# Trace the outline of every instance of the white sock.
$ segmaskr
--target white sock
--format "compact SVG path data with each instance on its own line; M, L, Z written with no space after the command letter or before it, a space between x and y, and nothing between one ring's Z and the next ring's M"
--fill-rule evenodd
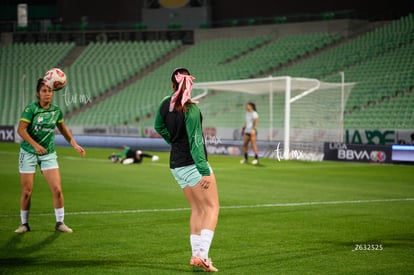
M197 256L199 254L200 250L200 246L201 236L196 234L191 234L190 237L190 241L192 252L192 256Z
M60 208L55 208L54 211L55 209L56 222L62 222L63 224L64 218L64 207Z
M207 229L203 229L202 231L201 229L200 252L200 256L205 259L208 259L208 255L211 243L214 235L214 231Z
M29 214L29 210L20 210L21 224L25 224L28 223Z

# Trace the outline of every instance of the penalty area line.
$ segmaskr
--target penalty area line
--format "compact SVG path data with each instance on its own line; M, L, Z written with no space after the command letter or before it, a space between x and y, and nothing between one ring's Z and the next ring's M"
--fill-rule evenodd
M397 202L414 201L414 198L391 198L389 199L379 199L365 200L331 201L300 202L292 203L282 203L266 204L244 205L222 206L221 205L220 209L249 209L260 208L283 207L294 207L309 206L328 205L351 204L359 204L380 203ZM190 208L168 208L162 209L146 209L124 210L92 211L66 212L65 215L99 215L122 214L150 213L163 212L173 212L190 211ZM47 216L54 215L53 213L31 213L31 216ZM14 217L19 215L14 215L0 214L0 217L6 218L7 217Z

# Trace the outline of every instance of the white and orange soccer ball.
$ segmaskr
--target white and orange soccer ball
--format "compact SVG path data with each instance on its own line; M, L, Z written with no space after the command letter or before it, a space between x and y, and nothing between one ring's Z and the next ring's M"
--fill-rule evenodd
M50 87L53 91L57 91L60 90L66 86L67 82L67 78L65 73L61 69L57 68L52 68L45 73L43 79L45 80L45 84Z

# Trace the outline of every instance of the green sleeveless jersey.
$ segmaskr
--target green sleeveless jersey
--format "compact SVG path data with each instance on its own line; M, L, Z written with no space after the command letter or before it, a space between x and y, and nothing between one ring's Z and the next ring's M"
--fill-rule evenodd
M20 120L29 123L28 127L26 129L27 133L38 143L46 149L49 153L53 153L55 150L55 136L54 132L57 124L63 122L63 114L61 109L57 106L52 104L48 109L42 108L38 102L35 102L26 106L21 116ZM24 141L21 144L21 148L26 151L34 154L38 154L28 142Z

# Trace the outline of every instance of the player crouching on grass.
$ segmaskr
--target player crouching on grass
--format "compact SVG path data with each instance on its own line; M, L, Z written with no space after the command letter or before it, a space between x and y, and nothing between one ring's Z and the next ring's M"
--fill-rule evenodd
M149 158L153 161L158 161L159 159L160 158L156 155L152 155L147 153L145 153L140 150L136 149L132 149L128 146L124 146L124 150L120 153L117 154L113 153L108 157L113 163L118 163L125 164L125 165L137 163L137 164L142 163L144 157L145 158Z
M20 209L21 225L14 231L17 233L22 233L30 231L28 220L31 203L31 199L36 169L38 164L48 184L53 195L53 202L56 219L55 230L61 232L72 233L72 229L64 224L64 200L60 175L55 148L55 127L57 127L61 133L68 142L82 157L86 154L84 149L78 145L64 122L62 110L57 106L51 103L55 92L50 87L46 85L44 79L40 78L37 84L36 94L38 101L26 106L22 114L19 122L17 131L23 140L20 147L19 167L21 186Z

